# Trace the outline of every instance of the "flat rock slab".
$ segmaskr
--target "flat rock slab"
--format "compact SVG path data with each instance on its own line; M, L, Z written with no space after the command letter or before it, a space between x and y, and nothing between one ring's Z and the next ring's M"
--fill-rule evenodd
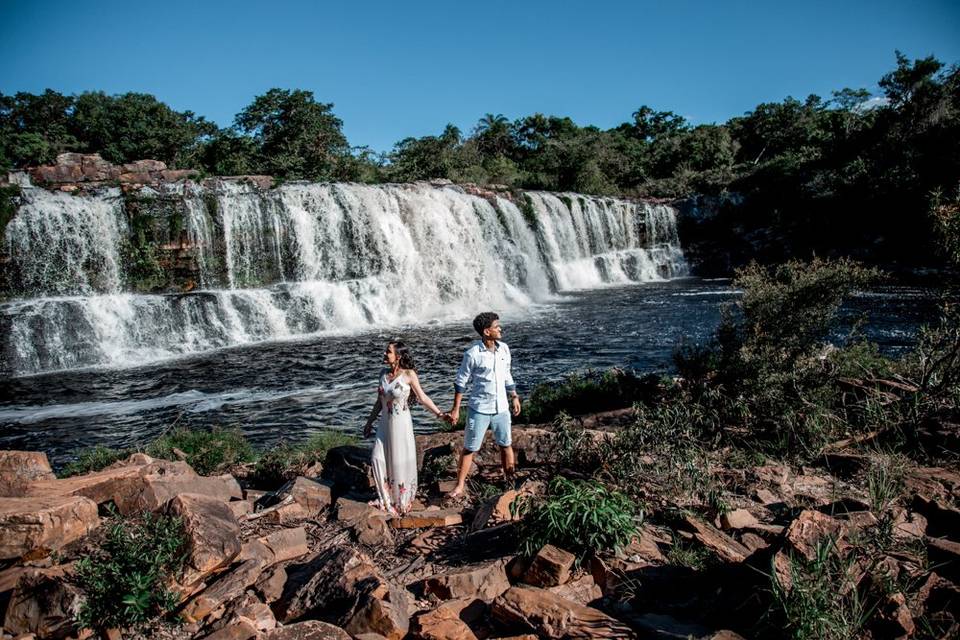
M792 548L809 560L813 560L816 556L817 545L823 543L832 537L839 551L848 545L841 539L847 534L847 527L839 520L814 510L805 510L799 514L789 526L785 535L787 541Z
M310 620L284 626L269 631L262 636L266 640L351 640L351 635L341 628L328 623L316 620Z
M389 522L391 527L399 529L407 529L437 527L446 527L461 524L463 521L462 514L459 509L446 509L444 510L422 511L411 512L401 517L394 517Z
M88 498L68 496L64 497L46 497L0 498L0 559L13 559L35 550L55 550L83 537L99 525L97 504Z
M225 502L205 495L185 493L176 496L169 501L168 513L182 520L187 538L188 567L185 573L185 584L196 584L212 573L229 565L241 551L240 527L232 511Z
M485 601L491 601L511 587L502 561L497 561L490 564L460 569L432 576L424 581L424 593L433 595L442 600L467 598Z
M697 540L713 551L723 560L735 563L744 561L751 553L749 549L715 527L692 516L687 516L684 521L693 531Z
M596 609L578 604L545 590L533 587L514 586L495 600L491 607L493 619L510 627L517 626L533 631L541 638L555 639L568 638L634 638L634 634L628 626Z

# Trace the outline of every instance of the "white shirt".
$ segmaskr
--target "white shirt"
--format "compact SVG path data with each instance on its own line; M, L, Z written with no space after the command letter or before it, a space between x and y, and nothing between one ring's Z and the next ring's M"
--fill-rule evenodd
M454 385L457 392L464 394L470 382L469 408L479 413L496 414L509 410L507 399L507 391L513 393L516 386L511 375L511 355L508 346L502 342L496 342L494 351L488 350L480 339L466 350L456 376Z

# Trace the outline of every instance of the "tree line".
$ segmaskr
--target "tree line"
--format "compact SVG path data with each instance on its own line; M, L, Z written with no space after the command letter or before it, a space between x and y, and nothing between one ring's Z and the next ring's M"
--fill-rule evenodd
M861 89L839 89L828 100L816 95L759 104L753 110L720 124L694 125L678 114L641 105L627 121L611 129L577 125L569 118L536 113L512 121L500 114L486 114L469 133L449 124L437 135L402 139L385 155L349 144L332 104L318 101L311 91L272 89L257 97L236 116L231 126L222 128L190 111L176 111L149 94L88 92L69 96L53 91L0 95L0 167L9 169L48 163L63 151L97 152L115 164L149 157L180 168L196 168L213 175L270 174L281 180L396 182L443 178L454 181L602 195L679 198L697 194L740 193L740 205L724 225L733 243L763 228L774 232L765 242L783 255L868 252L879 259L890 260L922 254L931 237L929 221L924 218L933 197L955 194L960 178L960 71L932 57L911 60L897 51L896 67L879 79L880 96Z

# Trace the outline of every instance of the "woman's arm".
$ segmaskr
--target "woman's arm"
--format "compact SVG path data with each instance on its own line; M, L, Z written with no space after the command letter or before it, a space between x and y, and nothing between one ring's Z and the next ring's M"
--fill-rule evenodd
M422 389L419 380L418 376L415 371L411 370L407 372L411 387L416 397L420 403L437 417L442 417L443 413Z
M363 433L364 437L369 437L372 433L372 427L381 410L381 405L379 392L369 414L367 421L364 427Z

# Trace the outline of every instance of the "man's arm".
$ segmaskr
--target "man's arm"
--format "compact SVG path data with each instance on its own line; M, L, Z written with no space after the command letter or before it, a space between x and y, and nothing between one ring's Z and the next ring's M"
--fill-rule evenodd
M461 364L457 372L454 383L455 390L453 406L449 413L451 418L452 423L456 424L459 420L459 412L463 396L466 391L466 386L469 381L472 368L472 358L469 350L464 352Z
M511 369L512 367L512 357L507 347L507 364L504 377L505 387L507 394L510 399L511 408L511 412L514 416L518 416L520 412L520 398L516 391L516 385L513 378Z

